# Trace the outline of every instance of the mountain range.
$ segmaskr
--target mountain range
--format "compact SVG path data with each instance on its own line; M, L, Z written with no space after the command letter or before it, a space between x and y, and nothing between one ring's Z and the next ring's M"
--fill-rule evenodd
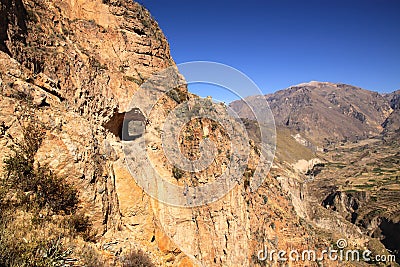
M367 138L378 136L385 132L386 135L392 135L398 131L397 124L399 91L384 95L357 87L351 85L312 81L312 82L296 85L264 96L268 103L274 116L276 124L292 129L295 133L299 133L306 139L310 141L312 145L321 149L332 142L341 142L361 140ZM230 107L237 112L239 116L244 117L250 116L250 110L243 100L240 100L230 103ZM259 96L252 96L245 99L250 102Z

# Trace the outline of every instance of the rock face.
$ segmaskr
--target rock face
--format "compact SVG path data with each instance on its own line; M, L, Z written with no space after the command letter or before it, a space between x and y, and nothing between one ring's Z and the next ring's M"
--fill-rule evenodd
M391 141L398 141L400 136L400 90L398 90L390 94L386 95L386 97L388 100L393 111L384 122L382 125L384 129L383 133L385 137L389 139Z
M7 152L7 134L19 138L19 128L17 117L23 113L23 107L29 104L34 106L38 118L47 126L48 132L37 154L37 162L46 162L55 173L67 176L78 188L80 195L80 209L88 215L97 233L97 247L106 254L115 257L131 249L141 249L151 256L156 264L162 265L172 255L171 264L190 263L189 259L176 248L163 240L167 239L160 229L150 204L150 200L135 183L125 166L119 138L112 133L118 132L120 114L127 111L131 97L143 81L155 72L175 64L170 56L169 45L157 24L143 7L131 1L0 1L0 23L0 66L1 106L0 119L3 123L1 139L1 159ZM163 242L164 250L159 250L158 244ZM112 125L111 129L105 129L105 125ZM113 245L102 246L111 242Z
M311 82L309 83L299 84L266 96L276 121L277 125L283 125L303 135L315 145L320 147L331 142L362 139L380 134L383 129L381 125L390 114L392 109L386 99L380 94L345 84L336 84L325 82ZM236 101L230 104L232 108L241 114L246 114L248 111L242 101Z
M389 101L391 108L395 110L400 108L400 90L397 90L397 91L385 95L385 98Z
M99 1L28 1L23 3L19 1L5 1L2 5L2 18L5 18L7 23L2 23L2 51L7 53L35 75L31 82L45 88L48 92L67 102L77 113L89 115L98 114L104 112L103 108L114 108L118 105L118 112L125 111L129 100L133 93L143 81L156 71L174 64L170 56L168 43L156 23L145 9L136 3L127 1L112 1L106 4Z

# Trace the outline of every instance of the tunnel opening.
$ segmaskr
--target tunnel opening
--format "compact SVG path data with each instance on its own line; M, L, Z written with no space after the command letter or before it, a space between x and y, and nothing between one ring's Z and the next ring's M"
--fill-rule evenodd
M127 112L121 112L123 113L116 112L104 126L104 127L120 140L125 141L131 141L142 136L145 130L146 124L146 119L142 112L137 107Z

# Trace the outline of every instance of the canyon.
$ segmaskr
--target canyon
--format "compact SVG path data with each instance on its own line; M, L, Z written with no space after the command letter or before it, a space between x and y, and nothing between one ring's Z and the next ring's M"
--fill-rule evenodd
M142 114L137 107L144 103L132 103L135 93L155 74L169 68L176 71L176 65L171 56L168 42L158 24L144 7L134 1L114 0L0 0L0 138L2 179L7 181L5 158L12 156L14 140L29 140L24 136L25 122L42 125L43 138L34 156L35 163L48 168L76 188L78 197L77 211L86 217L90 226L87 234L68 235L60 222L72 219L73 214L52 212L48 210L30 210L20 205L15 196L7 192L0 200L12 208L9 223L0 223L0 254L10 247L28 246L36 258L42 257L43 244L56 239L62 252L57 258L47 257L52 266L125 266L137 266L127 259L132 255L145 266L264 266L284 264L275 259L271 262L261 261L256 255L261 248L288 250L322 249L335 246L337 240L345 238L352 249L369 249L374 254L399 254L398 239L400 214L399 161L399 91L384 95L348 85L318 82L297 85L266 96L275 118L277 143L274 161L261 186L254 192L250 190L249 179L254 173L260 159L257 126L241 101L231 103L230 107L247 119L243 121L249 133L249 158L245 171L235 187L224 196L212 203L196 207L171 206L148 195L131 175L140 168L129 169L126 163L127 154L125 148L139 136L145 127L148 156L156 171L171 184L197 186L209 184L226 171L231 151L229 135L221 125L207 118L193 118L181 131L179 142L182 153L191 160L200 158L200 143L206 139L214 143L217 151L213 163L205 170L194 173L174 168L163 153L162 128L170 112L184 102L197 99L185 86L180 86L159 98L150 114ZM326 260L291 262L289 266L338 266L337 262ZM5 266L38 266L14 254L14 261L6 259L7 254L0 255ZM124 125L126 119L136 122L137 132ZM345 262L350 266L370 266L364 262Z

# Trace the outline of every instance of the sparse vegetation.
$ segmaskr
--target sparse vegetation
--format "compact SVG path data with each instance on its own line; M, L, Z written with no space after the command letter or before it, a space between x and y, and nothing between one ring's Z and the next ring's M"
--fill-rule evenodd
M41 164L35 161L36 154L40 147L45 136L45 126L38 121L33 110L28 109L18 118L21 128L21 136L17 138L7 135L10 140L9 153L4 162L4 176L0 180L0 266L64 266L66 258L73 253L72 249L65 243L79 234L85 240L93 240L94 235L89 218L82 213L77 213L78 195L77 190L67 182L65 177L56 175L46 164ZM84 261L86 255L74 255Z
M97 59L95 57L91 57L90 56L89 61L91 67L96 69L97 70L108 70L108 69L107 65L103 64Z
M262 196L263 198L263 203L266 204L268 203L268 196L264 195Z
M183 177L184 173L182 170L175 166L173 166L172 172L173 176L177 179L179 179Z
M174 89L167 92L167 96L171 98L177 103L179 104L183 102L187 99L187 95L186 92L183 91L178 89Z
M0 266L62 266L64 258L68 255L68 251L63 248L60 237L50 236L44 233L41 233L41 228L32 225L28 225L11 214L7 214L7 217L2 217L0 223Z
M92 224L88 216L87 216L82 213L74 213L76 214L72 214L68 219L67 217L67 222L73 234L78 234L82 236L85 241L93 241L96 233L92 231Z
M3 120L0 124L0 138L5 137L3 136L7 133L6 132L9 128L10 127L6 125L4 121Z
M36 206L39 208L49 207L53 212L58 213L62 211L66 214L70 214L75 211L78 201L76 189L67 183L64 178L56 175L45 165L35 164L35 156L41 144L45 134L43 126L35 120L29 119L20 119L22 131L22 139L18 140L11 137L12 145L8 148L12 151L4 161L5 165L5 186L14 192L21 204L26 204L31 207Z
M85 244L80 250L79 253L78 253L83 262L86 267L100 267L107 266L102 258L98 252L89 244Z
M143 85L143 80L141 79L136 78L132 76L125 75L124 77L124 81L125 80L136 83L137 84L140 86L142 83Z
M138 250L139 251L131 251L126 255L122 258L122 266L125 267L153 267L155 266L147 255L142 251Z

